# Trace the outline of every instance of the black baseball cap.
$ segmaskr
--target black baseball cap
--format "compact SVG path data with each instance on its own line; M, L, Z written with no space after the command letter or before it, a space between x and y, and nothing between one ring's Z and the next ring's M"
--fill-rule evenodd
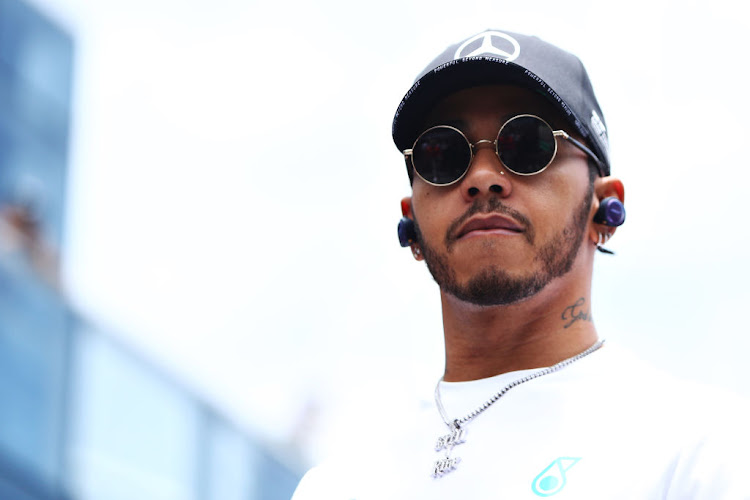
M538 92L551 102L585 140L602 162L604 175L610 175L607 131L603 115L596 98L588 75L581 61L574 55L536 37L496 30L488 30L450 46L426 67L403 98L393 119L392 130L393 140L400 151L411 148L430 109L443 97L463 89L490 84L509 84L518 85Z

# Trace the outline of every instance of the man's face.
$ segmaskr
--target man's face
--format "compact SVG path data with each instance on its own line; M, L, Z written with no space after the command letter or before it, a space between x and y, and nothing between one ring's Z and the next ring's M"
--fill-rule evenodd
M434 278L444 292L469 303L486 306L515 303L534 295L554 279L566 275L573 267L590 220L593 195L585 154L562 139L558 139L558 151L553 163L544 171L534 176L519 176L506 170L496 156L493 147L479 147L467 174L456 184L445 187L431 186L416 176L413 184L412 209L424 258ZM542 97L524 89L510 86L488 86L460 91L439 102L426 121L425 128L438 124L450 124L462 130L472 143L482 139L494 140L501 125L510 117L520 114L534 114L546 120L555 130L568 128L552 107Z

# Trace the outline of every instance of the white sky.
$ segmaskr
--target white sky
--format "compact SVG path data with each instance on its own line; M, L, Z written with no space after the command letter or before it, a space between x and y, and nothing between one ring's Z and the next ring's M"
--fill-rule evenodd
M437 289L425 269L396 243L400 198L409 192L403 161L390 140L390 123L396 106L418 72L447 45L489 27L537 35L581 56L588 69L607 120L612 148L613 173L625 180L628 220L609 244L619 255L598 257L594 295L596 324L601 335L637 350L643 357L683 376L713 382L750 395L743 354L750 349L745 307L750 303L747 225L743 209L749 169L745 50L750 44L750 20L729 1L496 1L271 2L186 0L34 0L74 32L77 42L75 116L64 268L67 287L74 304L243 424L273 439L286 440L309 404L320 411L309 445L314 460L337 448L350 427L384 418L374 400L389 393L405 400L417 387L433 385L442 367L442 333Z

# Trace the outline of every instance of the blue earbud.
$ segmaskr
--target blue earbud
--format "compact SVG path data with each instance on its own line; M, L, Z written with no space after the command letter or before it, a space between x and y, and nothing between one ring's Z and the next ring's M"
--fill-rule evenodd
M602 224L611 227L617 227L624 223L626 215L623 203L616 197L607 197L601 201L600 205L593 219L594 223Z
M416 241L416 232L414 224L414 221L406 217L402 217L398 224L398 236L401 247L407 247Z

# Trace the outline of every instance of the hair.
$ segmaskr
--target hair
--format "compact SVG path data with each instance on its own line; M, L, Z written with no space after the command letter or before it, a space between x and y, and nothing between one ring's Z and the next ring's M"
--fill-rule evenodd
M596 179L600 177L600 171L599 167L593 158L588 157L587 160L589 176L589 181L592 187Z
M413 186L414 178L414 174L413 167L411 164L409 159L405 157L405 160L407 172L409 180L410 186Z

